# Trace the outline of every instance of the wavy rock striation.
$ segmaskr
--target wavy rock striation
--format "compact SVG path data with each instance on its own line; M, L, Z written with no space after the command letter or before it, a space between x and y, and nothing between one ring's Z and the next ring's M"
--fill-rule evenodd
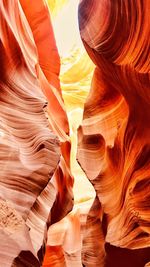
M78 129L78 152L77 157L79 162L95 189L96 193L96 200L89 214L93 213L95 214L99 213L98 219L88 229L89 238L86 238L84 242L86 247L83 254L83 261L86 267L91 266L103 266L106 258L106 266L144 266L150 259L150 124L150 99L149 95L150 85L150 38L150 19L149 15L150 5L150 1L134 0L121 0L113 1L105 0L101 1L97 0L81 0L79 7L79 20L81 36L86 49L90 57L96 65L92 81L90 92L85 104L82 126ZM117 255L123 251L125 260L124 262L119 263L119 257L117 263ZM141 254L140 260L134 256L130 258L129 254L135 253L137 248ZM105 242L110 244L117 250L118 254L111 252L111 248L106 243L106 249L104 249ZM96 239L95 232L98 226L101 236ZM100 261L103 257L104 261ZM116 263L114 259L116 256ZM111 254L110 260L108 259Z
M68 123L60 88L59 79L58 79L60 63L55 41L50 20L48 8L42 0L35 1L31 7L29 1L25 1L11 0L13 1L2 0L0 3L0 61L1 65L0 76L0 87L1 91L0 98L0 204L0 267L19 266L41 266L43 259L47 237L47 230L49 226L66 215L72 209L72 190L73 180L70 171L70 143L68 135Z

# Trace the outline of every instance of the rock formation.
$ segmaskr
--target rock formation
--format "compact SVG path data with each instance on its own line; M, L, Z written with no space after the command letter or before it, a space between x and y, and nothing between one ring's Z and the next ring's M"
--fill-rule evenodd
M1 90L0 101L0 187L0 267L19 266L41 266L43 259L47 237L47 230L50 225L64 217L72 208L72 190L73 181L70 171L70 142L68 134L69 130L67 118L61 93L58 75L59 75L60 64L59 57L52 28L48 9L42 0L34 1L30 5L30 1L6 0L0 1L0 61L1 65L0 76L0 86Z
M79 29L86 53L78 38L79 50L74 41L77 36L78 26L70 22L75 31L73 42L68 48L72 53L61 59L62 69L59 82L60 64L60 59L55 39L49 11L45 0L0 0L0 87L1 91L0 100L0 157L0 267L27 267L31 266L60 267L148 267L150 263L150 96L149 92L150 88L150 38L150 0L80 0L79 9ZM66 6L66 12L78 6L76 0L63 0L57 1L47 0L55 15ZM77 160L84 172L84 176L75 159L77 144L77 125L81 122L83 103L88 94L84 107L83 120L78 130L78 139ZM61 40L65 34L58 22L61 30L59 48L65 44ZM72 170L76 180L74 190L75 202L73 207L73 183ZM69 126L63 95L70 120ZM91 187L85 183L85 177L91 182ZM71 152L70 136L73 143ZM91 78L92 82L90 90L89 85ZM82 185L83 189L77 188Z
M90 229L87 220L88 235L84 242L88 244L87 248L84 252L83 261L86 267L91 266L104 266L105 261L107 266L144 266L150 259L150 123L150 96L149 92L150 88L150 78L149 74L150 70L150 44L149 40L150 32L150 19L149 15L150 5L150 1L134 0L121 0L113 1L105 0L101 1L97 0L81 0L79 8L79 20L81 36L86 49L90 57L96 65L92 81L90 92L85 104L83 122L78 132L78 160L81 166L94 187L96 192L96 198L89 215L93 212L99 214L98 219L94 221ZM139 249L139 259L136 255L136 249ZM98 232L101 232L101 237L97 238ZM119 258L122 254L122 263ZM99 230L96 232L97 226Z

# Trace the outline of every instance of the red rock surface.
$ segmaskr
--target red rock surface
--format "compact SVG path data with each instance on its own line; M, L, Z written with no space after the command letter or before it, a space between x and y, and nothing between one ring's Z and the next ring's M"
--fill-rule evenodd
M90 91L85 103L82 123L78 130L78 143L77 160L95 191L88 199L86 193L73 205L73 179L70 168L79 175L79 170L77 162L73 169L70 163L71 144L69 134L69 125L59 80L60 62L49 11L46 2L42 0L31 1L27 0L0 0L0 113L0 267L21 267L25 266L62 267L148 267L150 262L150 93L150 62L149 58L150 50L150 0L81 0L79 6L79 26L82 40L88 54L95 66ZM87 56L85 52L75 51L72 60L66 59L63 63L69 62L61 78L68 102L67 107L70 111L72 138L75 151L77 142L76 133L77 123L81 121L83 101L87 94L87 90L93 69L93 63L87 64ZM80 109L74 113L73 107L78 107L78 100ZM55 11L55 1L49 3ZM68 86L74 94L72 101ZM59 3L63 8L66 0ZM76 86L82 89L81 96ZM76 54L78 61L74 60ZM76 194L78 177L76 181ZM79 193L86 191L87 187Z
M70 143L68 135L69 131L67 117L60 89L59 76L60 63L52 28L48 9L43 0L33 1L31 6L30 1L20 1L14 0L10 1L2 0L0 4L0 60L1 64L0 81L1 92L0 99L0 131L1 135L0 142L0 205L1 209L0 214L0 267L15 266L41 266L45 249L48 226L64 217L72 208L72 190L73 181L70 171Z
M150 259L150 144L150 101L149 93L150 87L150 62L149 58L150 54L150 19L149 15L150 5L150 1L129 1L112 1L84 0L80 2L79 11L79 20L81 36L87 51L90 57L96 65L92 81L90 92L85 104L83 122L78 132L78 160L81 166L94 187L96 192L96 200L91 211L96 214L99 210L99 219L92 225L90 238L85 240L89 245L83 256L83 261L86 266L105 266L100 261L102 252L106 253L106 266L129 266L142 266ZM115 247L119 254L112 253L110 248L107 245L107 251L103 250L105 242L110 243L113 249ZM98 225L102 235L96 241L95 232ZM119 260L120 251L124 252L129 249L128 253L123 255L121 264ZM137 256L132 260L132 251ZM146 248L145 250L139 250L139 254L134 250ZM107 253L109 258L109 253L112 254L107 263Z

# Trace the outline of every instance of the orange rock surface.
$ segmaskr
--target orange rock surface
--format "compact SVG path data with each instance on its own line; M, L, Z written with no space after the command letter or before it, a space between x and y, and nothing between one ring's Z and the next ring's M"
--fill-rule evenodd
M0 103L0 267L39 267L148 267L150 263L150 93L150 0L144 0L72 0L0 0L0 86L1 90Z

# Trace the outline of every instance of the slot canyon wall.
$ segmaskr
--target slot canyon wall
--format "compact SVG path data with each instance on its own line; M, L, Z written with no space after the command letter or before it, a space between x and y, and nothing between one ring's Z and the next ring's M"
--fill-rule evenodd
M78 160L95 189L96 193L95 201L89 213L90 221L87 221L87 229L91 227L84 239L84 244L88 243L83 255L83 261L86 266L144 266L150 259L150 146L150 96L149 92L150 88L150 20L149 16L150 6L150 1L119 1L121 0L114 1L82 0L79 7L79 20L81 36L86 49L90 57L96 65L89 95L85 103L82 126L78 129ZM93 217L93 213L98 214L99 211L99 216L97 220ZM95 244L95 240L99 233L99 237Z
M70 149L69 126L60 88L59 76L60 62L47 5L42 1L33 1L31 6L30 1L2 0L0 3L0 60L1 64L0 77L0 86L1 90L0 99L0 173L0 267L15 266L41 266L42 264L47 238L47 231L49 226L62 218L72 209L73 201L72 187L73 183L73 178L70 172Z
M24 0L0 0L0 86L1 90L0 101L0 219L0 267L39 267L146 267L150 266L150 93L150 54L150 0L144 0L59 0L38 0L34 1Z

